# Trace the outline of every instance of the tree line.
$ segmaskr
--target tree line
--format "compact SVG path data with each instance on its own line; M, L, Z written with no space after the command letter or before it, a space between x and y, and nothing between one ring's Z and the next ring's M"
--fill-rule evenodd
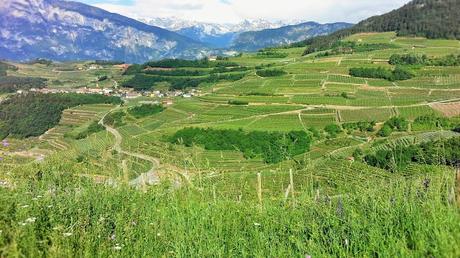
M374 153L364 156L364 161L371 166L377 167L394 172L403 169L408 165L412 163L435 165L441 165L460 166L460 137L454 137L456 138L445 139L432 141L416 145L402 146L398 146L394 148L386 150L379 150Z
M26 94L17 94L0 103L0 138L4 138L8 136L13 136L19 138L23 138L37 136L41 135L51 128L55 126L59 123L63 110L80 105L87 104L122 104L121 98L116 97L112 97L96 94L50 94L28 93Z
M373 68L360 67L358 68L352 68L349 70L349 74L354 77L369 78L373 78L384 79L390 81L408 80L415 76L408 70L399 66L398 66L392 70L381 67Z
M394 54L389 58L389 63L393 65L415 65L438 66L460 66L460 55L448 55L443 57L435 58L430 58L426 55L414 54L404 54L402 55L398 54Z
M207 150L234 150L241 151L246 158L252 158L261 157L267 163L277 163L308 151L313 141L311 134L304 131L278 132L262 132L256 131L250 132L246 132L242 130L224 130L197 128L185 128L178 131L169 138L169 142L177 144L182 144L188 147L195 145L200 146Z

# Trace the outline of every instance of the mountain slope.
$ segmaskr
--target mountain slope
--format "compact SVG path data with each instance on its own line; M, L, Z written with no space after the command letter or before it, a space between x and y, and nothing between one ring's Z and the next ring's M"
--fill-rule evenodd
M381 32L396 31L399 36L421 36L429 38L452 38L460 39L460 16L458 12L460 9L460 0L414 0L402 7L386 14L369 18L348 29L338 31L328 36L317 37L304 42L304 45L308 45L305 54L329 48L334 42L351 34L362 32Z
M129 18L80 3L57 0L2 0L6 1L0 5L0 40L2 44L0 48L0 58L4 58L16 60L22 60L38 58L47 58L55 60L74 60L97 59L120 60L128 62L144 62L148 60L171 57L192 58L199 57L205 49L205 45L173 32L157 27L151 26Z
M275 29L270 29L253 32L246 32L239 34L233 42L231 48L239 50L252 51L267 47L270 47L288 44L301 41L316 36L329 34L338 30L350 27L353 24L345 23L341 23L321 24L313 22L302 23L302 24L287 26Z

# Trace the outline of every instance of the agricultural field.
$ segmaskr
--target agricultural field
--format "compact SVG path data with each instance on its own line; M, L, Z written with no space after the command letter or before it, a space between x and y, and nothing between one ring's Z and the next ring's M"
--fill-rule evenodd
M77 106L63 110L58 124L39 137L17 139L13 135L6 137L0 146L0 183L7 185L19 178L29 177L39 184L17 185L22 188L33 187L31 193L48 197L47 182L54 182L63 187L55 196L70 195L77 202L85 203L89 199L98 199L103 207L100 211L117 213L121 209L143 210L148 216L133 217L130 226L119 227L119 218L110 218L110 223L118 228L109 235L126 234L126 238L134 237L129 230L138 225L147 233L162 239L164 235L191 238L206 234L190 226L190 219L214 226L216 212L227 213L229 205L238 209L230 219L245 224L257 245L265 245L267 239L280 239L287 251L278 255L294 257L290 250L299 243L286 241L300 232L299 225L310 223L320 231L338 230L353 241L349 232L357 232L370 241L391 224L404 233L421 228L430 222L459 218L451 203L449 190L454 186L454 171L444 159L438 163L413 163L394 171L368 163L369 155L397 150L415 145L460 138L460 69L456 67L411 67L412 79L391 81L386 79L353 77L348 70L355 67L395 69L387 62L392 54L419 53L440 57L449 53L460 53L458 41L398 37L393 33L369 33L350 36L345 40L371 44L383 43L394 44L397 48L328 56L302 55L304 48L276 48L283 58L264 58L252 52L226 60L245 68L245 77L235 81L222 79L201 83L192 92L190 88L181 89L182 97L171 85L176 81L155 83L148 86L169 97L152 97L150 93L138 98L124 98L121 105L95 104ZM18 64L14 76L38 76L48 79L47 88L65 88L94 87L115 89L132 79L133 75L122 75L121 67L106 65L94 67L88 62L47 65L39 64ZM446 225L439 221L423 234L420 250L406 253L390 252L394 256L436 256L436 250L424 250L433 230L443 230ZM311 209L308 216L300 217L290 214L280 218L289 220L288 233L265 235L266 227L278 227L279 216L272 217L272 211L282 215L288 209L303 215L302 210ZM86 220L74 228L54 230L53 241L61 241L62 235L74 234L88 226ZM152 255L189 248L182 246L171 247L166 240L159 240L161 251L151 251ZM334 253L338 256L375 256L374 252L354 246L353 253ZM394 212L401 216L419 216L418 225L401 225ZM342 240L315 238L313 232L311 246L333 242L343 246ZM182 72L209 73L213 68L181 67ZM458 254L456 234L445 247L452 254ZM332 224L321 224L329 212L341 214ZM107 198L121 198L123 207L115 205L106 208ZM392 237L380 245L397 242L406 251L408 243ZM91 218L92 206L86 209L70 211ZM217 228L213 234L234 233L233 226L223 229ZM173 223L166 218L183 211L179 223ZM109 237L97 238L102 245L113 245ZM146 207L131 206L130 200L142 200ZM258 76L258 70L273 70L265 77ZM210 256L211 250L202 250L195 256ZM371 234L362 227L380 226ZM244 256L248 253L223 253L227 256ZM134 113L135 108L156 112ZM87 240L86 248L94 249L92 241ZM46 205L52 205L54 196L46 200ZM385 212L374 208L383 203ZM211 220L203 222L196 216L203 216ZM184 92L198 93L185 98ZM158 225L150 221L162 217ZM245 139L235 139L235 135L244 135ZM104 81L98 81L99 76L108 76ZM121 194L113 189L124 189ZM348 220L346 226L337 226ZM259 256L277 255L264 253Z
M422 53L432 57L441 57L441 53L448 54L460 53L460 44L456 41L398 37L393 33L367 33L352 35L344 40L362 44L393 44L394 48L325 56L310 55L302 56L303 48L281 48L275 50L281 57L267 58L254 53L246 53L238 57L231 57L225 62L237 64L239 69L245 72L244 78L235 81L220 80L199 84L200 94L192 98L172 97L172 103L163 112L139 118L134 117L127 112L131 108L160 100L146 96L136 99L127 99L121 107L106 105L85 105L63 111L59 125L45 133L34 143L39 150L79 152L85 152L87 157L94 154L96 158L87 159L97 167L111 166L116 172L116 178L127 168L137 175L149 170L149 161L138 157L114 153L115 136L106 131L93 134L84 139L75 139L75 135L82 134L91 123L97 122L109 113L122 111L124 115L116 129L121 138L120 147L133 155L143 153L158 160L169 176L176 170L192 174L196 171L210 170L221 173L248 170L277 170L292 166L292 160L287 160L275 165L265 163L260 158L246 158L238 149L221 151L203 149L199 146L187 147L167 142L169 137L182 128L211 128L221 130L242 130L248 132L289 132L294 131L317 132L307 159L317 162L329 153L343 157L351 154L355 146L368 145L367 139L376 137L376 133L384 122L393 117L401 117L411 122L424 115L443 116L457 121L460 96L460 68L454 66L446 67L425 66L413 68L414 77L408 80L396 81L372 78L351 77L348 69L356 67L393 69L388 60L392 54ZM117 65L96 65L89 62L34 64L14 64L19 68L10 75L21 76L38 76L48 79L47 86L51 88L100 87L115 88L132 79L133 75L122 75L123 70ZM335 136L349 144L349 148L344 144L325 144L324 139L331 136L323 130L328 126L372 121L377 124L374 132L349 132L349 136L339 132ZM198 75L211 72L214 67L210 63L208 68L192 67L181 67L181 73L191 73ZM256 72L265 69L283 70L283 75L262 77ZM152 88L164 92L168 90L168 83L157 83ZM171 73L172 67L167 71L152 71L160 75ZM109 177L109 169L100 173ZM178 152L182 154L180 159L174 158ZM97 81L102 76L108 76L105 80ZM348 136L356 138L352 141L346 140Z

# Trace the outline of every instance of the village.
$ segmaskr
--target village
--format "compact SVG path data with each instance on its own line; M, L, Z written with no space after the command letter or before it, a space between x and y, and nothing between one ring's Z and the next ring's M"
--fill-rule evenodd
M120 88L116 89L112 88L93 88L84 87L80 88L68 88L64 89L60 88L31 88L29 92L33 92L47 94L69 93L84 94L100 94L102 95L119 97L123 99L135 99L141 97L147 97L160 99L164 100L165 104L172 104L171 98L178 97L187 98L191 98L195 96L201 96L202 91L197 89L184 90L164 91L155 90L149 91L136 91L132 89L128 88ZM26 93L27 91L22 90L18 90L17 93L20 94Z

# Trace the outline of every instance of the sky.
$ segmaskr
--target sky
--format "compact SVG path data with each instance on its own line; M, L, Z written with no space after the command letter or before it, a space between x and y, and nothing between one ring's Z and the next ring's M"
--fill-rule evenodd
M130 17L135 18L172 17L179 17L182 19L218 23L237 23L246 19L264 19L273 21L280 20L296 20L296 19L320 22L324 23L329 22L350 22L355 23L374 15L382 14L397 8L409 2L409 0L76 0L89 4L117 13Z

